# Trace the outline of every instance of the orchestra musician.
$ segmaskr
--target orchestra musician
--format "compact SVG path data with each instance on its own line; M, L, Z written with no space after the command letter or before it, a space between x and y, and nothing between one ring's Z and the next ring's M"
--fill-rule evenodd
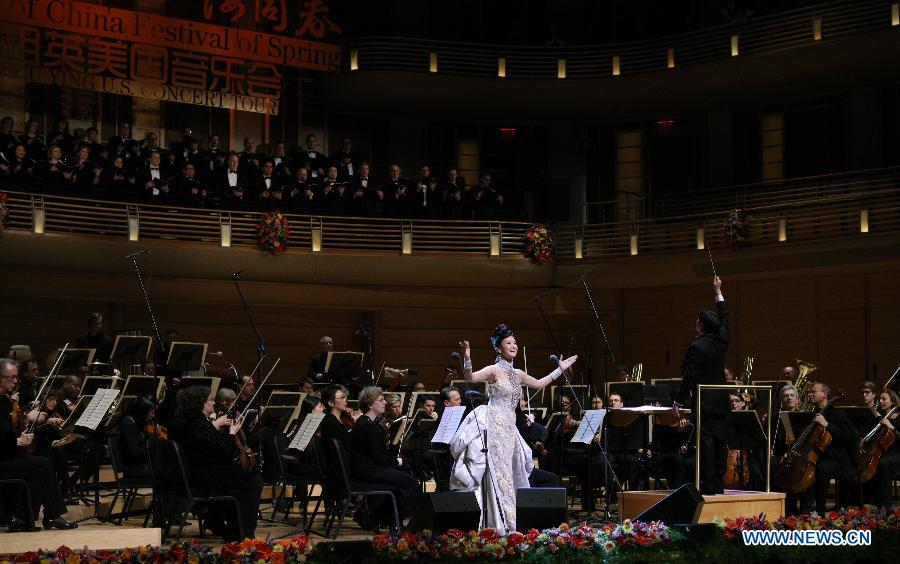
M713 282L717 311L705 310L700 313L695 323L697 335L688 348L682 367L682 383L676 399L673 403L673 412L676 419L680 419L679 408L691 400L693 409L698 409L696 398L692 397L698 384L725 384L724 360L730 336L729 311L721 290L721 280L717 275ZM727 459L727 426L729 413L728 395L718 390L710 390L703 394L701 430L698 444L703 465L700 469L701 479L701 494L724 494L724 477Z
M70 523L62 517L67 511L53 465L47 458L25 454L21 449L30 445L34 438L32 433L23 432L17 436L17 432L13 424L13 391L17 383L18 369L14 361L0 357L0 479L23 479L28 483L32 505L32 515L37 516L39 509L43 506L43 525L45 529L72 529L78 526L74 523ZM5 505L10 530L28 531L31 524L26 522L25 499L24 492L19 488L14 495L8 496L9 502Z
M229 495L236 498L240 508L243 531L238 530L237 523L229 520L221 521L217 519L229 511L210 511L208 524L213 531L228 541L239 540L244 537L254 538L264 478L255 471L249 474L241 467L234 437L241 429L244 420L239 416L234 420L226 414L210 420L214 414L215 400L207 387L193 386L180 392L179 409L185 423L178 436L186 456L192 485L207 491L212 495Z

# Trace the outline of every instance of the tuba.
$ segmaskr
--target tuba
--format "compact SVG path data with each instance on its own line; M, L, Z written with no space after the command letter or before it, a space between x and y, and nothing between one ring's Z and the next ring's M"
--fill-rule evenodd
M798 374L795 380L794 385L800 395L800 411L809 411L811 407L807 399L807 392L811 382L808 375L818 369L817 365L807 361L795 359L798 369Z

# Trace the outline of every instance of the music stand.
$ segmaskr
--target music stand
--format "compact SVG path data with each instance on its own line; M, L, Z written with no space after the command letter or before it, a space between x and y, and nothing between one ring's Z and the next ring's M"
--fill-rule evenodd
M132 375L127 377L123 390L123 396L130 396L143 397L150 396L154 398L158 397L165 381L157 376Z
M751 451L757 454L766 448L767 440L759 417L756 411L750 410L732 412L728 428L728 444L731 449L741 451Z
M324 369L325 376L333 382L348 383L359 376L362 372L364 353L350 351L336 352L332 351L327 353Z
M118 378L113 377L89 376L83 380L81 387L80 395L94 396L98 389L105 388L113 388Z
M65 376L78 374L80 366L89 366L96 352L96 349L66 349L63 354L63 358L59 363L57 371L57 376Z
M193 371L199 371L202 367L206 356L208 343L172 342L169 348L169 352L166 363L166 367L171 371L183 374Z
M115 338L113 349L109 363L123 368L142 364L148 357L152 340L151 336L139 336L117 335Z

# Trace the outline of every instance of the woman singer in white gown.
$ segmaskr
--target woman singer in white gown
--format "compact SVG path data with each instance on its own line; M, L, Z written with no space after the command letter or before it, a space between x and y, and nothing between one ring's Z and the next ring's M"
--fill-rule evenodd
M516 489L529 487L528 477L533 469L532 451L517 431L515 409L522 394L521 385L536 389L543 388L555 380L577 360L577 356L559 360L557 369L541 379L537 379L512 366L518 350L514 332L504 323L494 329L491 340L498 357L495 363L473 373L468 340L460 343L464 377L469 382L487 382L488 404L479 407L467 415L450 445L454 462L450 489L458 491L475 491L479 504L487 503L487 522L481 522L481 527L494 527L501 535L514 531L516 526ZM480 487L483 483L489 485L485 493Z

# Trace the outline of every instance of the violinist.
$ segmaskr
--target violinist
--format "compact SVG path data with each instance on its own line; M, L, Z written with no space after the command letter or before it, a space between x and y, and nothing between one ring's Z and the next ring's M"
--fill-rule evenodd
M899 414L896 410L889 418L884 416L892 409L900 405L900 398L897 393L892 390L883 390L879 397L879 413L882 417L880 423L895 435L892 445L882 454L878 464L878 468L873 480L878 485L878 506L889 510L892 505L892 482L900 476L900 447L898 447L897 435L899 426L898 421Z
M396 497L400 518L411 514L415 505L418 483L414 477L400 470L403 461L390 453L383 439L383 431L373 422L385 412L386 402L382 388L373 386L363 388L359 397L359 406L362 413L356 421L350 434L350 443L353 450L353 463L351 467L351 478L364 484L366 491L379 490L392 491ZM368 516L360 514L353 517L363 526L376 516ZM377 512L388 518L391 514L389 504L382 504L387 511Z
M131 405L130 412L122 421L120 425L119 448L121 455L124 478L143 479L152 477L147 447L148 442L153 439L154 433L165 439L165 429L155 423L155 405L150 397L140 397Z
M179 411L184 420L184 426L178 436L186 456L192 485L207 491L212 495L230 495L238 499L244 531L238 530L236 521L209 521L210 528L228 541L239 540L244 537L254 538L260 498L263 487L263 479L256 471L249 474L236 462L238 451L233 437L239 432L243 423L242 418L232 419L226 414L210 420L214 414L215 400L208 387L192 386L179 393ZM220 511L210 511L210 516L228 514L230 510Z
M851 461L855 462L856 436L852 423L844 412L832 405L814 416L813 422L825 428L831 435L831 444L822 456L817 460L814 489L815 497L815 509L820 515L824 515L826 510L826 496L831 478L838 480L848 478L856 471L855 465ZM825 383L817 382L810 386L807 396L809 403L820 409L826 408L830 394L830 389Z
M43 507L43 525L45 529L72 529L78 526L61 518L67 511L53 465L47 458L24 454L21 449L31 444L35 436L29 432L17 436L12 419L12 402L11 396L16 385L18 369L13 361L5 358L0 358L0 479L24 479L28 484L31 495L32 515L38 515L38 511ZM22 491L17 491L6 506L9 528L13 531L29 530L30 524L25 522L25 497Z

